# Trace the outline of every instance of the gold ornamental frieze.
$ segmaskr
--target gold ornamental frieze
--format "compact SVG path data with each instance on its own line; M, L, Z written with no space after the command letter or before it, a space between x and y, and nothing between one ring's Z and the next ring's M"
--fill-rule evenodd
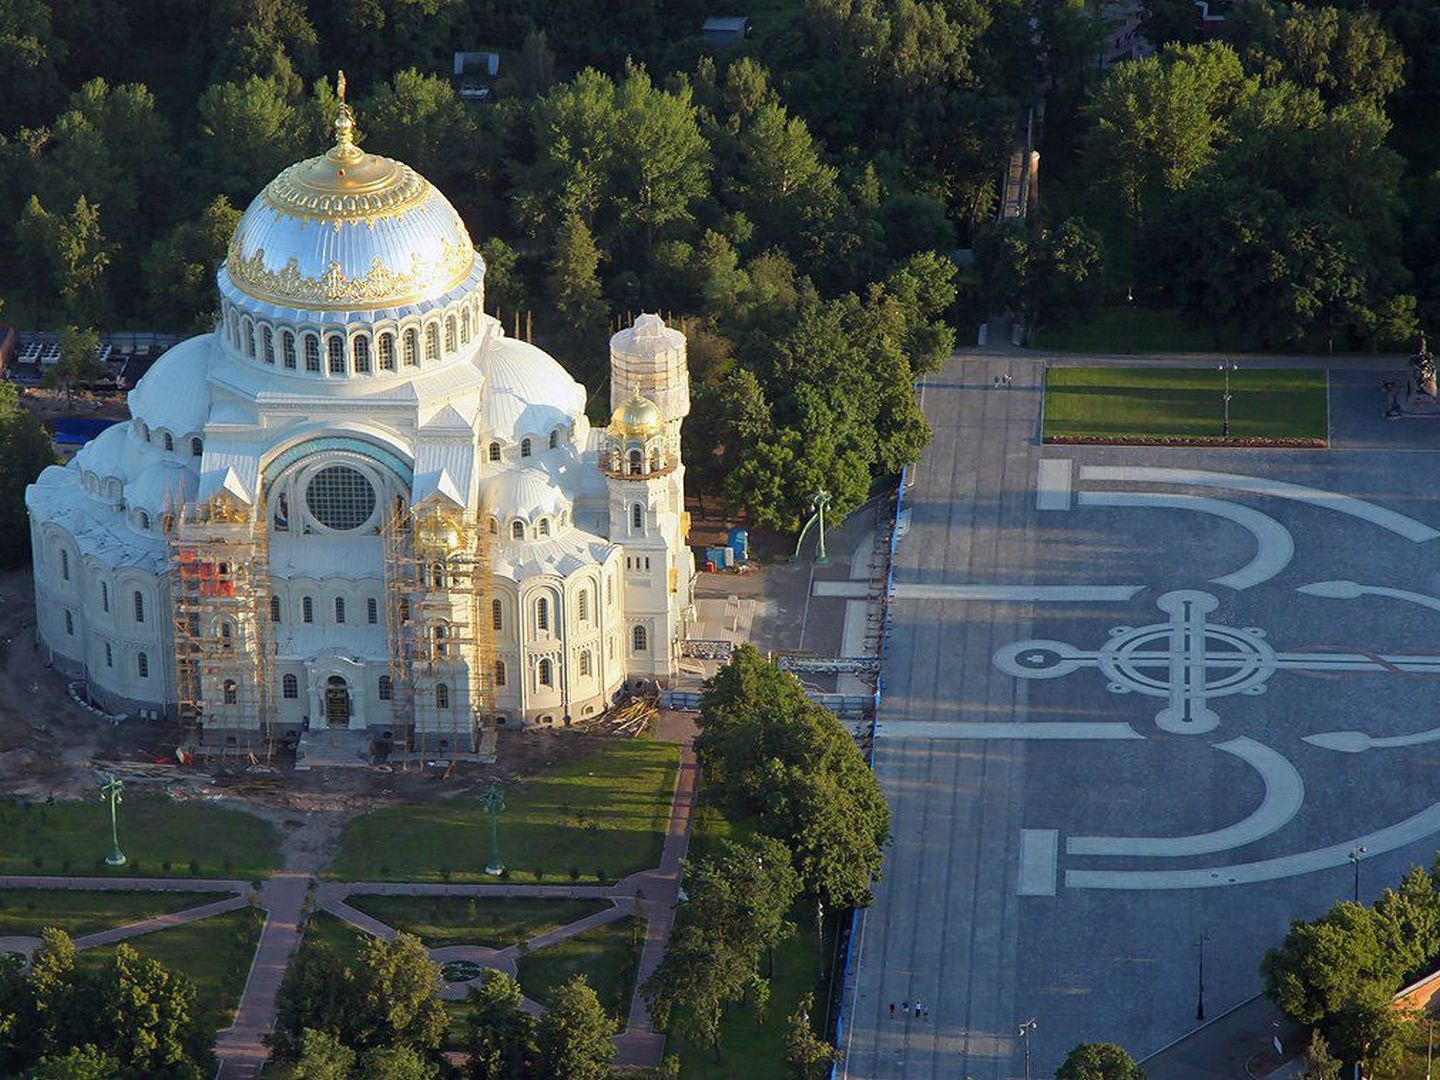
M351 162L339 159L332 153L288 166L264 189L264 201L279 213L304 220L328 222L337 228L344 222L374 222L382 218L400 216L424 204L433 191L429 182L403 163L375 155L361 155Z
M358 308L400 305L448 290L463 281L474 266L474 251L469 245L442 240L440 257L430 261L415 253L409 271L392 270L377 256L364 276L346 277L338 261L332 260L320 277L308 277L301 273L297 259L292 257L284 268L277 270L266 267L263 247L247 258L233 240L227 256L226 269L233 284L257 299L293 306L311 308L341 307Z

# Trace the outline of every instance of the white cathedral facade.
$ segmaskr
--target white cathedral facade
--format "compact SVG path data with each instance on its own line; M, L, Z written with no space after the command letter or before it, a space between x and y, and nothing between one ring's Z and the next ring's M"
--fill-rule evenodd
M353 119L343 105L333 149L283 170L246 209L217 274L221 308L217 329L167 351L128 396L132 420L104 431L64 466L48 467L29 489L39 640L59 670L86 683L91 700L108 711L174 716L188 700L204 742L229 744L261 722L276 736L336 726L397 740L438 723L465 749L480 724L560 724L602 712L626 683L671 679L692 607L693 557L688 547L679 429L689 407L684 335L647 314L611 339L611 422L598 430L585 418L586 391L549 354L512 337L484 309L484 267L459 216L442 194L405 164L364 152L352 141ZM413 684L408 715L397 715L402 683L418 662L399 634L416 616L387 574L387 528L424 510L469 527L485 552L467 633L485 646L462 649L452 596L421 647L441 657ZM243 522L256 539L242 567L214 561L204 607L180 613L177 566L193 556L177 538L188 527L201 544L227 521ZM264 652L248 677L243 662L229 656ZM230 582L250 574L243 606Z

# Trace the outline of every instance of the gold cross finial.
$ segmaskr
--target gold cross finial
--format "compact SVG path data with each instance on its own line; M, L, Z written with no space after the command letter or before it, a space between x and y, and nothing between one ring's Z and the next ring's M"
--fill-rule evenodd
M337 98L341 104L345 104L346 94L346 77L343 70L339 70L337 81Z
M345 99L347 84L343 70L338 72L336 88L338 103L338 109L335 122L336 144L330 154L339 161L350 162L360 158L364 155L354 144L354 117L353 112Z

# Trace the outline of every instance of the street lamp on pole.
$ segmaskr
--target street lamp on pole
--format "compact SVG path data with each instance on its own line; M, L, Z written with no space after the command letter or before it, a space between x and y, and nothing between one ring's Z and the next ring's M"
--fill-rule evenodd
M1025 1072L1026 1080L1031 1080L1031 1034L1038 1028L1038 1021L1033 1017L1022 1022L1018 1027L1017 1035L1024 1038L1025 1046Z
M118 843L117 807L122 800L124 785L113 773L99 773L101 799L108 802L110 822L112 829L112 850L105 860L106 864L113 867L123 866L128 861Z
M1360 898L1360 863L1367 850L1366 845L1360 845L1349 852L1348 857L1352 864L1354 872L1354 901L1359 904Z
M505 868L500 856L498 841L498 815L506 808L503 790L496 784L492 783L481 792L481 800L490 815L492 838L492 852L490 861L483 870L487 875L498 876L504 872Z
M1226 363L1221 362L1218 366L1224 377L1224 387L1222 399L1222 437L1230 437L1230 404L1232 399L1230 382L1231 378L1231 373L1238 369L1235 362Z

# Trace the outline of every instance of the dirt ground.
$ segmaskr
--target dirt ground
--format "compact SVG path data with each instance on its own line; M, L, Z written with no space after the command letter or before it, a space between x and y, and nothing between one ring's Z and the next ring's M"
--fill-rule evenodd
M164 793L175 799L199 798L251 813L281 826L285 867L320 872L332 856L345 823L354 814L388 804L453 798L491 782L540 772L595 749L604 737L579 730L500 732L496 765L458 764L448 773L418 766L294 771L293 759L279 753L268 761L206 759L188 766L178 764L174 753L181 736L176 724L129 719L115 725L76 704L67 693L67 680L49 666L35 639L35 614L29 567L0 575L0 797L68 800L94 797L96 769L114 770L134 793Z

